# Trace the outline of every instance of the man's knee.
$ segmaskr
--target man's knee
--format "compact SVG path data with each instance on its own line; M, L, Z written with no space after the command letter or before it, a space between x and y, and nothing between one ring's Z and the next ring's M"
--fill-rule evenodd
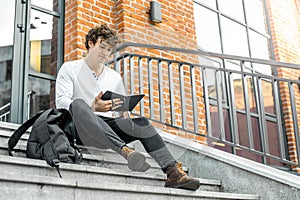
M147 126L151 125L148 119L147 118L142 116L142 117L137 118L133 118L135 124L139 126Z
M70 111L79 111L83 109L84 110L88 108L88 106L84 100L80 99L75 99L70 105Z

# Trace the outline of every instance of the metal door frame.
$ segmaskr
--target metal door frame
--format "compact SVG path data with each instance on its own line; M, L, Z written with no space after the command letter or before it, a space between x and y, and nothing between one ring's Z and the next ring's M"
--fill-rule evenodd
M31 4L31 0L15 0L15 14L14 31L13 54L12 78L11 95L10 122L15 123L22 123L28 119L28 90L28 86L29 76L32 76L48 80L56 80L56 77L47 74L34 72L29 70L30 60L30 36L30 20L31 8L51 15L59 18L58 35L58 40L57 71L63 62L64 42L64 18L65 4L64 0L59 0L59 5L58 12L54 11L50 11L40 7Z

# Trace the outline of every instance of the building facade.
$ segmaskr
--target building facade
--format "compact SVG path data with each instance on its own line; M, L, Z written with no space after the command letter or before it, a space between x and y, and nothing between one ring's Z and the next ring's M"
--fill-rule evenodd
M105 22L116 30L123 44L130 43L144 44L139 46L129 45L120 49L110 60L115 60L113 66L122 73L128 93L145 93L146 97L136 113L149 117L159 129L199 142L260 162L282 168L298 170L297 166L280 161L287 160L298 164L299 140L298 114L299 90L297 83L299 78L300 48L300 0L209 0L157 0L161 7L161 23L151 21L150 0L60 0L50 1L26 0L6 0L2 2L1 32L4 36L0 44L1 96L0 102L1 112L1 120L20 123L39 110L54 107L55 78L61 64L65 61L83 58L86 52L84 45L85 34L89 29ZM296 64L285 67L275 67L268 63L260 62L259 59ZM222 55L238 56L241 60L223 59ZM257 74L265 78L256 85ZM232 82L232 90L225 87ZM278 81L278 89L274 87L274 82ZM283 79L271 79L272 75ZM214 69L222 68L226 71L219 71ZM274 160L269 154L279 158ZM196 54L200 48L202 54ZM120 58L117 66L116 57ZM279 113L277 103L281 109ZM292 103L291 98L297 103Z

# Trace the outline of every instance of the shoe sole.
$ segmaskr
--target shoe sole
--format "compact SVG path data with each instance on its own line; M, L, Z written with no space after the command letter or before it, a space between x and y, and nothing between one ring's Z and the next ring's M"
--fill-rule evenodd
M200 186L200 182L195 180L191 180L193 181L188 181L185 183L177 185L171 186L166 186L164 187L175 188L180 189L193 190L193 191L197 190Z
M135 171L144 172L148 170L151 167L149 163L147 163L145 155L139 152L132 152L128 157L128 166L130 170Z

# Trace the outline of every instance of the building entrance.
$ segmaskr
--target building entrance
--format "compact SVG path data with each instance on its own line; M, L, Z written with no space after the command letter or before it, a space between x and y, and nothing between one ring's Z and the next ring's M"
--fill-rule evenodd
M1 95L0 102L0 121L4 121L17 123L21 123L40 110L49 108L54 106L55 81L58 67L63 63L63 37L64 1L60 0L18 0L14 1L8 0L2 0L0 4L0 36L0 91Z

